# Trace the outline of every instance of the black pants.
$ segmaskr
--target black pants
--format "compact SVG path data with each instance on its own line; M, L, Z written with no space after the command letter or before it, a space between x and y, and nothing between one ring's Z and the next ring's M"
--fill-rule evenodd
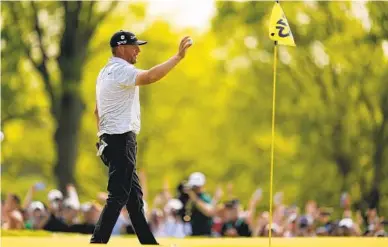
M143 208L144 204L142 199L143 195L139 180L136 171L136 154L137 148L136 135L132 132L128 132L123 134L111 135L105 134L101 136L100 141L102 140L108 144L103 151L101 158L109 168L109 179L107 188L108 192L108 197L104 208L97 223L90 242L93 243L108 243L114 226L123 207L126 206L134 229L141 244L158 245L146 221Z

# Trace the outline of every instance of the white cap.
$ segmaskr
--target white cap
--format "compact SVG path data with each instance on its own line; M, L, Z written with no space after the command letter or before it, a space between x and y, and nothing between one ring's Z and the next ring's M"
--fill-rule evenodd
M174 199L170 199L167 203L164 209L165 209L166 212L169 212L171 210L175 210L177 211L183 208L183 203L178 199L172 198Z
M201 186L205 185L206 179L204 174L200 172L195 172L191 174L188 181L188 185L192 187L193 186L201 187Z
M349 218L346 218L342 219L339 223L339 227L341 227L352 228L353 224L353 220Z
M42 212L45 208L42 202L38 201L34 201L30 204L29 209L31 212L37 209L41 210Z
M55 190L51 190L48 194L48 200L51 201L55 201L53 200L58 199L62 200L63 199L63 195L62 192L59 191L59 190L53 189Z

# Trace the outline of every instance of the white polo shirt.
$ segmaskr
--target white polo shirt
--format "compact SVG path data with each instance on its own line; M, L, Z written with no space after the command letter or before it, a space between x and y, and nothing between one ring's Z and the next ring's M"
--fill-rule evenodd
M99 117L99 131L97 135L100 136L103 134L121 134L130 131L134 131L137 135L140 131L140 112L139 91L139 87L135 85L137 75L140 70L134 67L135 66L122 59L117 57L111 57L106 66L102 68L98 76L96 84L96 92L97 106Z

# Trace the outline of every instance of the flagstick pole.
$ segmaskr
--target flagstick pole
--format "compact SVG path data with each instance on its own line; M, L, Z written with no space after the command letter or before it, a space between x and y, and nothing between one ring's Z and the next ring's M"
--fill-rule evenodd
M275 128L275 114L276 92L276 80L277 58L277 41L275 41L274 46L274 64L273 85L273 91L272 112L272 129L271 152L270 173L270 207L269 228L269 247L271 247L272 233L273 209L272 211L273 197L273 180L274 174L273 176L274 170L274 150Z

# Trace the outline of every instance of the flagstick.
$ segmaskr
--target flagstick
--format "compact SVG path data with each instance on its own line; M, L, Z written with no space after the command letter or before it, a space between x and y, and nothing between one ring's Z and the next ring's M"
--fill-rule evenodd
M275 129L275 105L276 99L275 101L276 93L276 78L277 58L277 41L275 41L274 50L274 65L273 86L273 91L272 112L272 131L271 152L271 158L270 179L270 208L269 229L269 247L271 247L272 231L272 222L273 218L272 213L273 195L272 197L273 191L273 180L274 160L274 149Z

